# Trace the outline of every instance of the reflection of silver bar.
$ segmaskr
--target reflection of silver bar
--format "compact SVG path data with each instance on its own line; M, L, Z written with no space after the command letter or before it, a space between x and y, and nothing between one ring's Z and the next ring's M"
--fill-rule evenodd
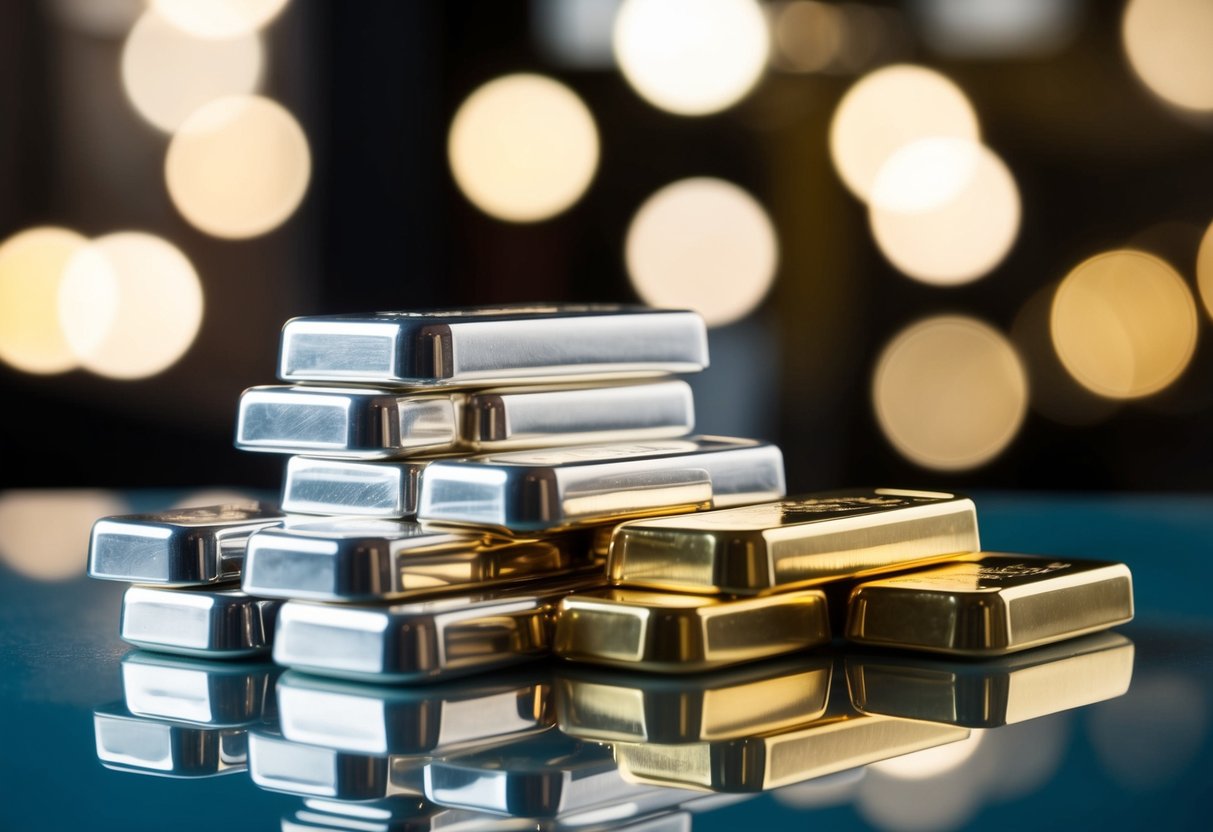
M456 683L417 687L398 687L324 679L288 671L277 685L279 725L285 739L344 751L376 754L444 756L456 751L515 740L550 728L549 700L550 688L538 672L504 679L501 674L483 675Z
M854 707L868 713L947 723L970 728L990 728L1012 724L1118 697L1129 690L1134 661L1134 644L1119 634L1105 632L982 662L962 661L917 656L856 654L846 657L846 673Z
M216 506L178 509L152 514L105 517L93 524L89 549L89 576L96 578L146 584L183 585L218 583L239 578L247 539L255 530L283 524L283 515L274 507L254 500Z
M134 773L175 778L198 778L229 774L245 770L248 757L247 732L242 728L222 728L197 726L133 716L118 704L93 711L97 758L107 768Z
M261 721L274 713L273 683L280 669L270 664L233 664L135 651L122 657L121 666L126 707L133 715L215 726L244 726Z
M711 506L726 507L781 497L785 489L782 454L776 446L751 440L710 437L692 437L639 443L614 443L547 450L521 451L431 462L423 477L418 517L425 521L522 531L533 531L607 522L659 513L678 513Z
M391 757L348 753L286 740L269 728L255 728L248 731L248 769L253 783L264 789L308 797L330 798L341 801L379 800L400 795L417 796L420 792L420 770L418 765L398 767Z
M600 577L540 583L471 595L457 595L386 606L350 606L289 601L282 607L273 657L278 663L316 674L369 681L404 682L450 677L521 662L546 654L550 651L555 606L563 596L599 582Z
M240 658L268 654L273 639L276 614L281 602L251 597L238 589L168 589L153 587L132 586L124 593L120 633L124 640L139 647L206 658Z
M282 329L279 376L284 381L350 381L415 385L444 385L478 383L516 384L547 380L595 379L698 371L707 366L707 341L704 321L694 312L611 305L555 305L543 307L521 306L305 317L289 320Z
M693 429L693 403L690 387L682 380L631 384L493 389L473 392L404 393L387 389L344 387L266 386L247 389L241 396L235 445L245 450L305 454L354 459L398 458L413 455L669 438L685 435Z
M443 591L465 590L589 571L601 572L601 566L593 557L590 540L576 533L541 539L509 539L484 535L427 530L408 521L343 519L298 524L287 530L268 530L250 539L243 582L244 591L257 596L330 601L400 600Z
M283 485L282 505L286 511L310 514L364 516L387 518L406 518L415 516L420 476L427 463L418 461L345 461L299 456L289 458Z

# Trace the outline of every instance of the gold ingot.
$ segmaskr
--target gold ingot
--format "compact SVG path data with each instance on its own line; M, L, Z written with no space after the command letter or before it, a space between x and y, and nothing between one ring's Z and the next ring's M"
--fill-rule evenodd
M859 714L852 711L832 715L798 729L728 741L680 744L614 742L615 759L624 778L637 783L720 792L758 792L813 779L901 755L963 740L971 734L968 729L937 723Z
M975 507L970 499L953 494L886 489L864 489L815 494L750 506L624 523L614 533L610 554L611 581L628 586L700 593L751 594L780 591L850 577L890 571L980 550Z
M846 674L852 702L861 712L946 723L969 728L992 728L1020 722L1118 697L1128 692L1134 663L1134 644L1117 633L1101 633L1014 655L979 663L924 659L916 656L847 656Z
M825 595L819 590L805 590L764 597L727 599L616 588L567 596L560 603L554 646L555 654L571 660L640 670L685 673L718 668L805 649L829 642L830 634Z
M643 676L583 670L560 673L555 686L558 723L561 731L582 740L676 743L726 740L789 729L820 719L825 712L833 662L829 657L813 656L741 669L687 677Z
M998 656L1097 631L1130 621L1133 616L1132 579L1126 564L991 553L983 553L955 563L860 584L851 593L846 631L847 639L866 644L978 657Z

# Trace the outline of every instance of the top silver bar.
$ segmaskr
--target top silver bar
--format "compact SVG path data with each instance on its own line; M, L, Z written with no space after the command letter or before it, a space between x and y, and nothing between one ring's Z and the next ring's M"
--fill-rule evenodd
M303 317L289 320L282 329L279 376L284 381L335 381L425 386L532 383L536 381L617 378L699 371L709 365L706 329L702 318L692 311L651 309L643 306L554 304L543 306L509 306Z

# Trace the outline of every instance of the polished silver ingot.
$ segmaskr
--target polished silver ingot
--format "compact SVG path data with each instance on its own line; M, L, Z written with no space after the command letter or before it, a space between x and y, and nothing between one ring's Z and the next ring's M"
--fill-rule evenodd
M613 305L553 305L549 306L518 306L302 317L287 321L282 330L278 376L285 381L326 381L398 384L416 386L533 383L537 381L620 378L671 373L697 372L708 365L706 326L696 312Z
M214 659L243 658L268 654L274 637L275 620L281 601L252 597L236 588L212 589L171 589L155 587L131 586L124 594L121 616L120 635L127 642L147 649Z
M275 507L255 500L205 507L176 509L158 513L105 517L95 523L90 536L88 573L91 577L135 583L182 586L219 583L239 578L247 539L256 530L283 524L284 515Z
M274 682L280 669L270 664L222 663L184 657L134 651L124 656L120 662L126 707L133 715L220 727L237 727L255 724L275 716Z
M563 596L600 582L598 576L581 579L383 606L357 606L288 601L281 610L273 655L276 662L300 670L327 676L377 682L412 682L452 677L526 661L550 653L556 605Z
M287 740L270 728L262 727L248 730L247 751L248 771L253 782L263 789L308 797L328 798L340 801L367 801L420 795L422 787L420 766L410 759L401 767L392 757L343 752L321 746L314 746Z
M422 521L503 529L513 532L547 530L602 523L662 513L681 513L711 507L731 507L782 497L785 487L782 453L776 445L745 439L700 436L640 443L609 443L548 450L519 451L434 461L425 469L418 516Z
M416 515L420 478L427 463L418 461L348 461L299 456L289 458L283 485L282 504L286 511L304 514L335 515L387 518L410 518Z
M414 455L480 451L678 437L690 433L695 423L691 387L681 380L630 384L496 389L473 392L409 393L387 389L346 387L264 386L245 390L240 399L236 446L247 450L355 459L401 458Z
M229 774L246 770L248 755L247 729L241 728L226 728L193 725L135 716L118 704L94 710L95 747L98 759L106 768L134 773L174 778L202 778Z
M579 535L552 536L546 539L511 539L482 535L429 530L409 521L343 519L295 525L289 529L265 531L250 538L243 582L244 591L256 596L339 602L404 599L446 591L469 590L602 568L591 552L590 541Z
M547 730L553 723L550 704L550 686L543 672L529 672L524 675L486 674L452 683L421 686L390 686L335 680L289 671L281 677L277 689L279 727L285 739L354 753L443 756L473 748L517 740Z

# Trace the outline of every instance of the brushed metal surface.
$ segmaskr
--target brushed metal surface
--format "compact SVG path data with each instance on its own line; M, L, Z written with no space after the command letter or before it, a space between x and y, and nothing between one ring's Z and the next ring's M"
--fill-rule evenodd
M708 365L706 328L700 315L687 311L653 309L639 306L558 304L546 306L512 306L294 318L283 325L278 376L285 381L347 381L411 385L522 384L536 381L617 378L699 371Z
M824 492L736 508L635 521L621 525L612 538L609 569L613 582L629 586L700 593L749 594L777 591L860 575L888 571L980 549L975 506L969 498L952 494L879 488Z
M93 525L89 541L88 574L95 578L135 583L181 586L223 583L240 577L247 539L257 530L283 524L285 516L273 505L256 501L244 501L213 506L177 509L156 513L104 517Z
M121 614L120 635L127 642L146 649L213 659L239 659L268 654L273 640L276 617L281 602L251 596L234 587L221 589L201 588L178 589L132 585L124 594Z
M411 518L416 515L420 480L427 463L422 461L352 461L301 456L293 456L288 460L282 488L282 506L285 511L303 514L356 516L395 519Z

